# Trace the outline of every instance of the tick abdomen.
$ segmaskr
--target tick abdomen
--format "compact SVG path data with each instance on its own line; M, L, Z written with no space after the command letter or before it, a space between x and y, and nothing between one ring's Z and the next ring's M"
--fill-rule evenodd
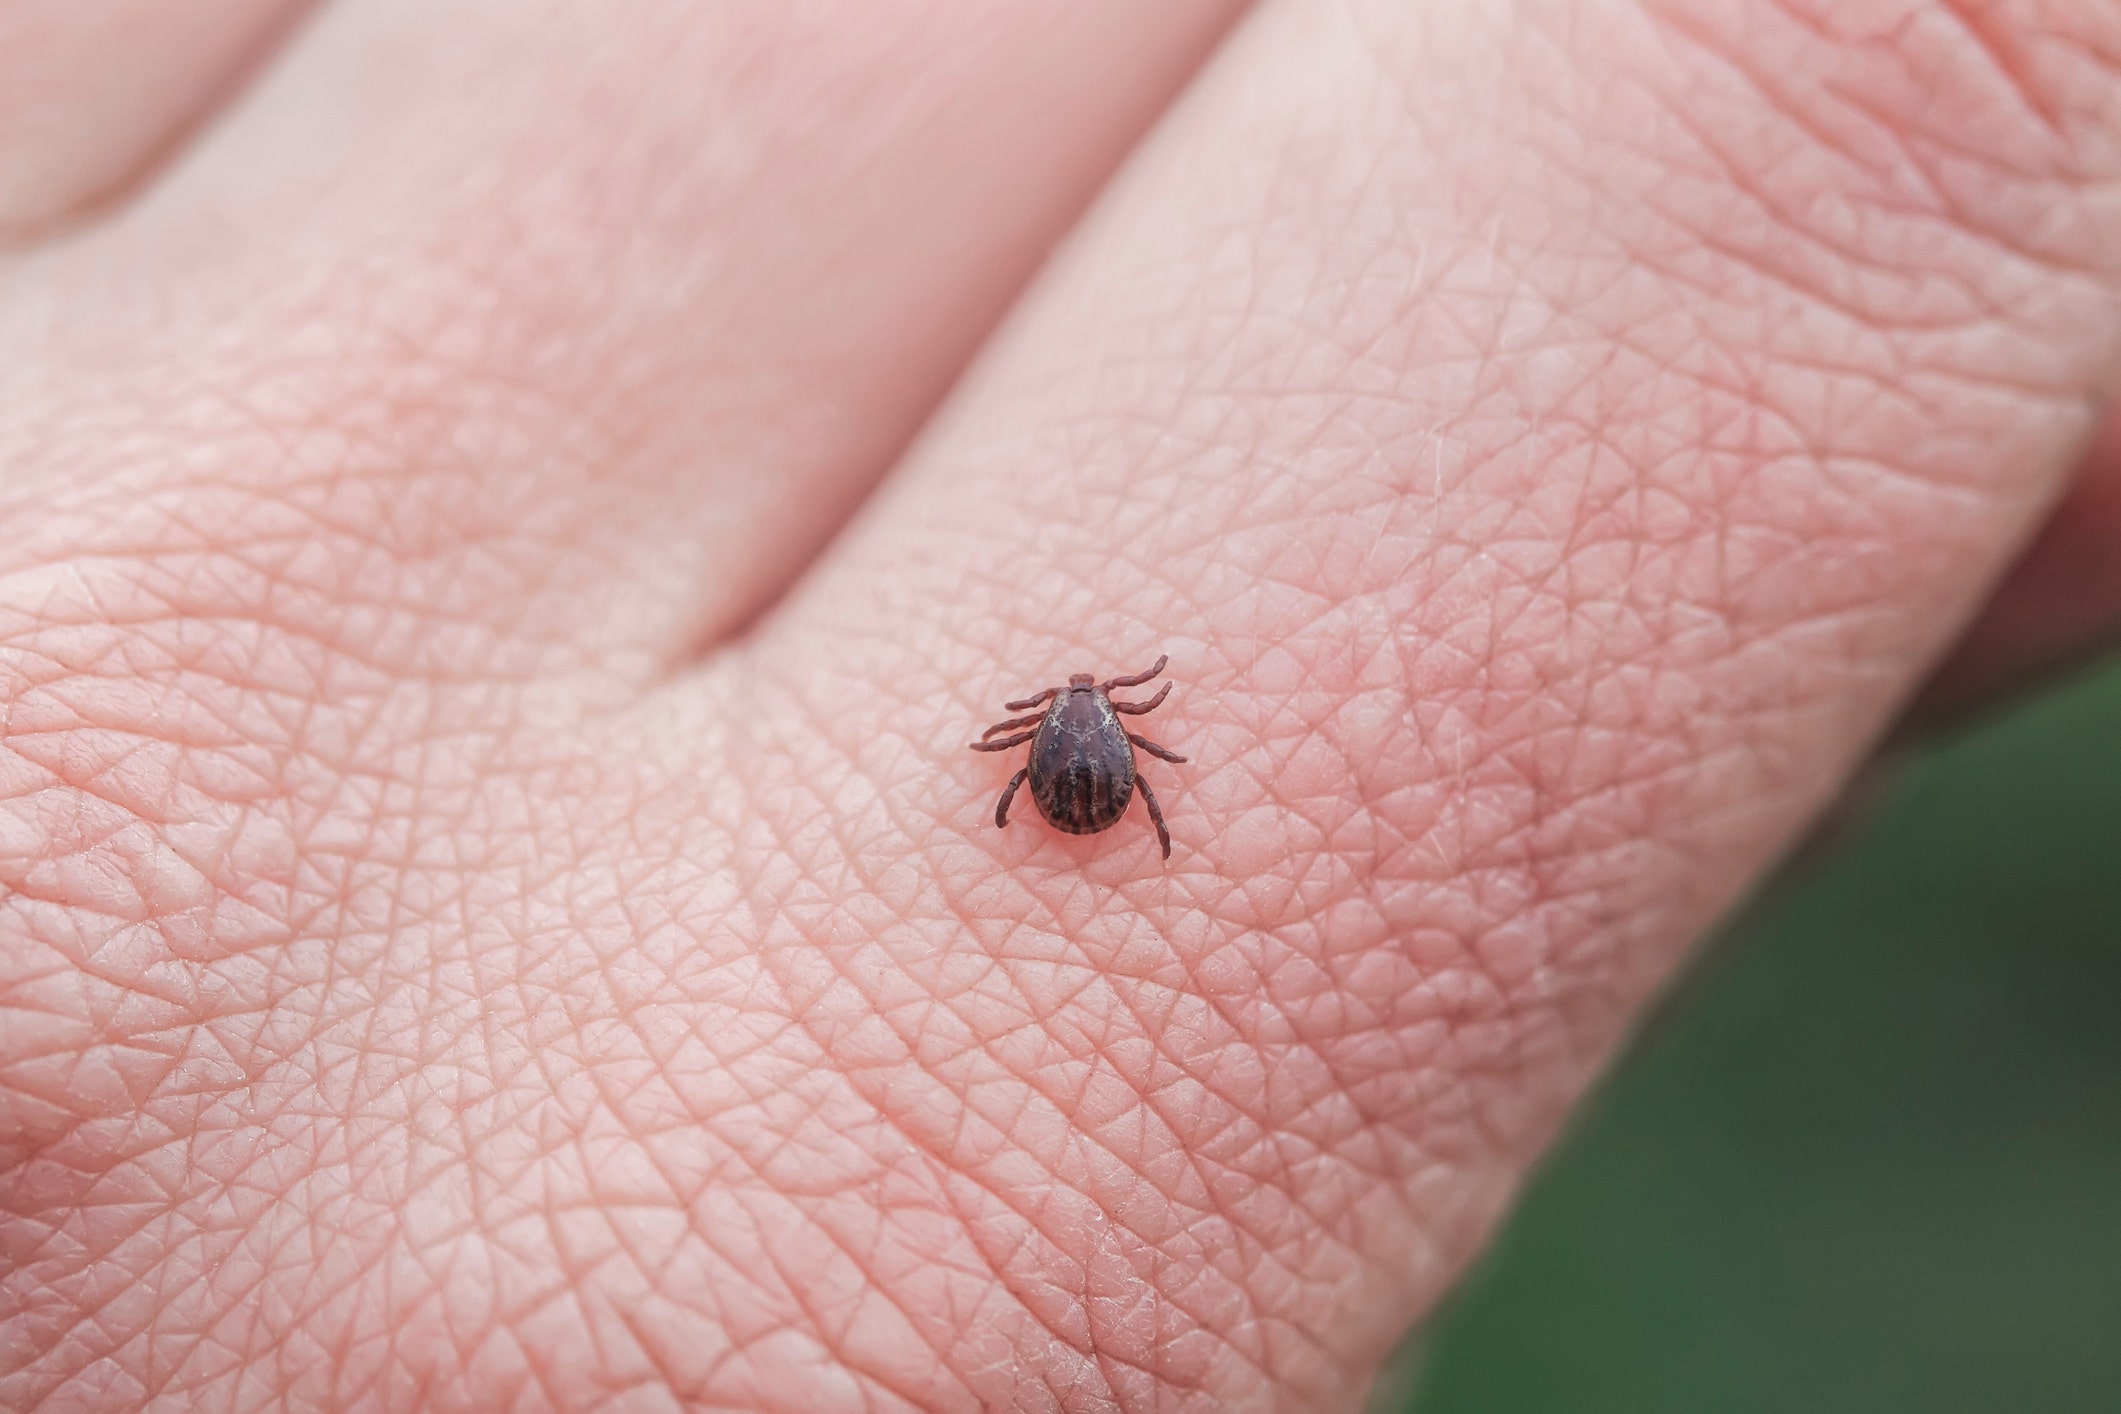
M1135 780L1134 756L1107 697L1094 689L1064 691L1050 707L1032 744L1028 785L1041 814L1060 831L1077 834L1097 833L1119 820L1132 798Z

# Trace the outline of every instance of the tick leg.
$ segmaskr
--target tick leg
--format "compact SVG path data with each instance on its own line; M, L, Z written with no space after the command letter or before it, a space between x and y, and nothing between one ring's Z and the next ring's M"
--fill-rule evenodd
M1005 710L1022 711L1037 707L1058 695L1060 688L1050 688L1034 696L1019 700L1005 703Z
M1174 763L1186 763L1187 758L1151 741L1136 733L1128 732L1127 737L1136 746L1163 760Z
M1005 750L1031 741L1037 734L1035 730L1024 732L998 740L984 740L970 744L970 749L978 751L991 752Z
M1151 669L1136 674L1112 678L1099 685L1101 690L1109 692L1113 688L1138 686L1152 680L1162 672L1168 661L1168 655L1162 655Z
M1043 714L1035 713L1016 718L990 726L982 735L982 740L991 737L998 733L1034 725L1042 719Z
M1007 823L1007 814L1014 795L1028 776L1028 766L1019 771L1011 780L1000 797L995 811L995 820L998 827L1005 827Z
M1171 852L1171 843L1170 836L1156 798L1145 779L1137 778L1136 786L1141 795L1156 831L1160 842L1164 859L1168 860Z
M1164 701L1173 686L1167 681L1156 695L1144 702L1134 703L1113 702L1114 711L1127 714L1145 714L1152 711Z

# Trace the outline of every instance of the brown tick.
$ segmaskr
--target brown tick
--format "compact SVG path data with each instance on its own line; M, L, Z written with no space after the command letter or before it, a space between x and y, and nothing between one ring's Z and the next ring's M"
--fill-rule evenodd
M1169 658L1165 655L1150 670L1097 683L1089 673L1072 675L1066 688L1050 688L1031 697L1005 704L1009 711L1025 711L1049 703L1043 710L992 725L970 749L992 752L1032 743L1027 766L1013 777L998 800L995 824L1006 827L1011 800L1027 778L1038 810L1054 827L1071 834L1092 834L1108 829L1120 819L1138 786L1167 860L1171 851L1170 837L1156 799L1147 782L1138 776L1134 746L1169 762L1182 763L1188 759L1123 728L1118 714L1146 714L1161 704L1172 687L1167 681L1153 698L1140 703L1114 702L1109 695L1112 689L1141 686L1161 674ZM996 741L998 733L1015 732Z

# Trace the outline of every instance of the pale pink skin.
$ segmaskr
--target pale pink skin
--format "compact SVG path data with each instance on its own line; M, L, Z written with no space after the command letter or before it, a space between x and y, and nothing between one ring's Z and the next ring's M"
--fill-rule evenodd
M1345 1409L1491 1231L1521 1175L1662 979L1837 792L2060 494L2115 366L2121 203L2121 12L2090 0L1282 0L1240 20L1236 0L358 2L311 16L228 2L197 43L0 48L77 155L0 150L0 230L0 606L0 1408ZM964 750L1005 701L1080 672L1129 673L1166 651L1177 683L1156 736L1193 759L1156 777L1176 842L1166 866L1142 817L1081 839L989 816L1015 761ZM2121 583L2054 567L2117 540L2121 497L2095 476L1953 670L1963 692L2111 628Z

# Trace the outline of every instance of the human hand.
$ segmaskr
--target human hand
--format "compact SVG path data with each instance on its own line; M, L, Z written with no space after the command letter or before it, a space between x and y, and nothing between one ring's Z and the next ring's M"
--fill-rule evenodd
M168 127L274 9L223 0L193 51L86 49L69 158L14 186L19 247L0 274L0 1290L0 1405L27 1407L1344 1408L1486 1235L1520 1174L1683 951L1820 810L1969 618L2067 478L2114 365L2121 14L2073 3L1276 3L1249 17L1198 73L1235 0L990 5L363 3L325 9L149 183L62 232L47 223ZM1078 672L1129 673L1168 650L1177 687L1154 732L1192 764L1149 763L1176 840L1167 865L1140 815L1087 838L989 815L1013 765L963 749L1003 702ZM1955 692L2106 629L2121 589L2055 567L2118 523L2100 470L1952 667ZM149 91L169 99L99 128L97 104ZM1028 290L1031 268L1100 187L1096 207Z

